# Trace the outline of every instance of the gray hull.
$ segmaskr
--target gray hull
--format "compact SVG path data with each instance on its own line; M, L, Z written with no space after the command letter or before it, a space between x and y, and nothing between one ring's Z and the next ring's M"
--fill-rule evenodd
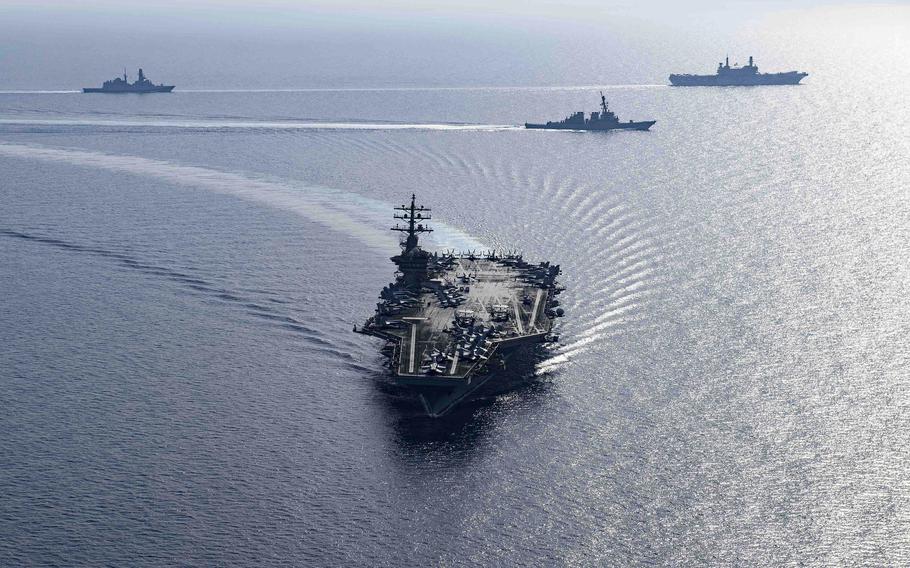
M99 88L83 88L83 93L99 93L120 94L137 93L141 94L150 93L169 93L176 87L172 85L159 85L154 87L144 88L131 88L121 89Z
M490 391L503 392L533 376L535 364L534 346L542 343L543 338L520 344L499 352L503 367L480 374L474 374L466 381L459 384L451 385L428 386L398 381L398 384L409 387L419 398L427 415L433 418L438 418L447 414L460 404L473 398L478 391L485 392Z
M668 77L672 86L751 86L774 85L798 85L802 79L809 74L794 71L785 73L774 73L737 76L673 74Z
M550 122L543 124L525 123L525 128L530 129L576 130L597 131L624 130L631 130L646 131L657 122L655 121L641 121L637 122L631 121L608 124L570 123L556 123Z

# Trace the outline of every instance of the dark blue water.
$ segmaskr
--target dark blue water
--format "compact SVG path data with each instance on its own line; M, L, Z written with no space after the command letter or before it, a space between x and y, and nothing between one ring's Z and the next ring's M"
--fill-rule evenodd
M515 126L595 107L596 91L570 87L175 93L169 96L101 97L69 93L0 93L0 565L339 565L900 565L910 562L910 427L908 267L910 155L907 73L877 59L888 38L864 51L846 42L826 64L820 47L806 84L795 88L686 90L659 86L609 86L604 90L620 117L659 120L651 133L530 132ZM350 333L373 310L378 291L392 279L390 209L413 192L437 214L434 247L503 247L563 265L563 341L520 387L474 401L444 420L427 420L414 400L388 383L375 340Z

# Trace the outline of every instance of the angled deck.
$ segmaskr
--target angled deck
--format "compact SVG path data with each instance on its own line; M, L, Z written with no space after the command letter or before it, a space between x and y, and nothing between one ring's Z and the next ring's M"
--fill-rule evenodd
M549 291L528 280L528 271L500 260L463 257L456 260L449 269L440 273L413 299L411 307L402 309L394 315L383 316L377 323L389 339L398 339L402 348L395 369L399 378L406 380L408 376L433 377L440 380L465 380L477 366L486 362L502 345L527 341L539 341L552 327L545 313ZM462 301L458 306L448 305L442 298L440 290L447 290L460 295ZM473 326L468 327L456 325L456 315L473 314ZM494 306L507 307L509 319L494 318ZM476 329L495 330L485 337ZM445 362L433 366L437 358Z

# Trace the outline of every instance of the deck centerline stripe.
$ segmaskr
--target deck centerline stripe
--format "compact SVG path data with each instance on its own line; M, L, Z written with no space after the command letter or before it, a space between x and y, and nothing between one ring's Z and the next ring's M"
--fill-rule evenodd
M530 332L537 328L535 328L535 324L537 316L539 306L543 291L544 290L538 289L533 307L528 326Z
M416 323L412 323L411 326L410 351L409 369L409 373L414 373L415 369L415 357L416 347L417 329L418 327Z

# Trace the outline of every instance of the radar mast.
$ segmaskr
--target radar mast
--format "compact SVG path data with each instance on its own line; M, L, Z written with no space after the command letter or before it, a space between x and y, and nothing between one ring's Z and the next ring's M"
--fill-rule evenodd
M412 198L410 206L404 205L393 208L397 211L402 212L394 214L394 218L407 222L407 226L400 226L397 224L390 230L407 233L407 237L402 246L405 253L409 252L416 248L418 244L418 234L423 233L429 233L434 230L429 227L424 225L422 221L431 220L430 209L423 206L415 206L416 195L412 193Z
M403 226L397 224L390 230L406 233L407 237L401 244L402 252L391 259L398 267L404 287L414 290L420 288L423 282L428 279L428 267L431 255L418 246L418 234L432 232L431 228L423 224L423 221L430 219L429 208L415 205L416 197L413 193L410 205L403 205L394 209L399 212L393 217L407 223Z

